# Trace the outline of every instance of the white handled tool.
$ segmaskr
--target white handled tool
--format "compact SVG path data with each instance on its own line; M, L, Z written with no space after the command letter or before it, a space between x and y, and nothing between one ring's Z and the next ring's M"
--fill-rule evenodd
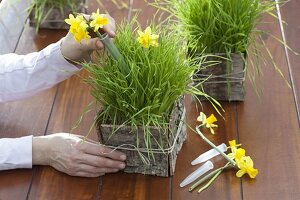
M211 161L207 161L206 163L201 166L187 177L180 183L180 187L183 187L189 184L194 181L205 173L213 168L213 163Z
M220 154L219 153L219 152L214 149L212 149L202 154L190 163L193 165L195 165L206 161ZM226 144L222 143L221 145L217 146L217 147L220 151L225 152L227 148Z

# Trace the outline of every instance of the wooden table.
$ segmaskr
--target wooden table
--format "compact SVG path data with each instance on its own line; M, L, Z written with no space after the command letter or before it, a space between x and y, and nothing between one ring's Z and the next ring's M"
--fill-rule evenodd
M31 169L25 169L5 171L0 171L0 200L51 199L81 200L88 199L114 200L119 199L138 200L142 199L165 200L171 199L176 200L208 199L233 200L300 200L300 146L299 113L300 67L299 69L300 58L285 50L281 45L273 42L270 37L265 37L264 40L292 87L288 88L282 79L270 65L264 68L264 75L260 84L263 90L261 97L257 97L250 83L246 81L246 98L244 102L223 103L225 121L219 117L217 134L209 137L216 145L235 138L240 142L255 162L255 167L259 169L259 174L255 180L251 180L247 177L240 179L235 176L235 171L228 171L222 174L210 188L200 194L196 192L190 193L187 188L179 188L179 182L196 168L189 165L192 159L210 148L197 135L189 131L187 140L184 144L178 158L175 176L168 178L164 178L134 174L116 173L97 178L88 178L72 177L57 171L50 167L35 166ZM30 134L39 135L45 135L57 132L68 132L92 98L89 94L89 89L76 75L59 85L25 100L2 104L0 106L0 137L18 137ZM20 54L24 54L41 49L65 35L64 31L43 30L36 34L34 29L26 25L21 34L20 39L15 41L15 46L12 50ZM284 20L289 24L284 29L286 39L293 49L300 52L300 26L299 19L300 1L293 0L281 9ZM150 19L155 10L146 6L144 1L134 0L124 1L126 6L118 8L109 0L103 0L102 2L110 13L118 22L133 15L135 10L141 10L142 12L138 19L145 27L146 19ZM187 114L186 122L195 127L197 114L194 103L189 97L186 100ZM89 113L75 133L85 135L91 123L95 113ZM281 31L277 20L267 18L274 23L266 24L265 28L278 37L281 37ZM94 11L98 7L95 1L89 1L89 10ZM204 109L207 114L214 112L209 104L204 104ZM222 165L222 160L218 158L213 161ZM97 139L97 134L93 133L90 138ZM80 75L86 75L83 70Z

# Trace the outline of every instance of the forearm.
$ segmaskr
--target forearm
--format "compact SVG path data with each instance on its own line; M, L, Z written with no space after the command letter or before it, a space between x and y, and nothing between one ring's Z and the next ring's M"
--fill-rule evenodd
M50 45L41 51L25 55L10 54L0 55L0 102L12 101L30 96L38 92L46 89L51 87L56 84L66 79L78 71L79 71L79 68L69 63L62 55L60 45L61 41Z

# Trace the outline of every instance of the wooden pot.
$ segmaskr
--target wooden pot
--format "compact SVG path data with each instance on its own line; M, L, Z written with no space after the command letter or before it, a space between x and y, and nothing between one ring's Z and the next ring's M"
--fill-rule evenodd
M197 87L205 93L217 100L222 101L244 101L245 95L244 85L245 75L245 54L240 54L234 53L230 55L230 59L225 53L220 53L213 56L208 56L205 63L199 69L194 75L193 77L195 85L206 79L208 79ZM204 96L199 96L200 100L207 100Z
M119 150L126 154L127 158L124 172L131 173L140 173L150 175L154 175L166 177L170 176L174 174L177 155L181 148L183 143L187 137L186 127L184 123L185 113L185 109L183 101L182 97L175 105L172 111L170 119L169 128L166 132L156 127L150 127L150 131L153 136L151 139L154 160L152 155L148 154L144 138L144 127L140 127L136 128L128 126L115 126L108 124L98 124L98 132L103 144L109 146L110 148ZM160 141L159 144L164 146L165 152L161 151L156 141ZM118 128L118 130L111 136L111 133ZM141 158L145 158L149 163L147 163ZM139 141L139 145L137 148L137 139Z
M87 11L86 0L78 0L77 7L78 8L74 11L69 7L65 7L62 13L59 8L53 8L45 20L42 21L41 24L39 24L38 28L53 29L64 29L68 30L70 25L66 24L65 19L69 17L69 14L71 14L75 12L80 13L87 13ZM37 21L36 23L34 12L35 14L35 10L33 9L29 16L29 25L35 27L37 26ZM45 7L47 8L44 11L44 13L48 13L48 12L50 8Z

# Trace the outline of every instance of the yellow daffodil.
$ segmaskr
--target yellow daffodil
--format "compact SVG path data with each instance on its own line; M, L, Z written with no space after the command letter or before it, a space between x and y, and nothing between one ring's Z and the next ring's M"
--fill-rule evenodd
M237 178L238 177L242 177L242 176L247 173L248 174L250 178L255 178L257 176L258 172L258 170L254 168L253 167L253 162L250 156L245 156L243 157L239 160L237 161L237 165L240 170L236 173Z
M79 27L84 20L83 16L81 15L76 16L76 18L71 14L70 14L68 19L65 19L65 22L70 25L70 32L73 34L75 34L77 31Z
M227 148L231 148L231 150L232 152L236 150L237 148L238 147L242 145L240 144L236 144L236 140L233 140L229 141L229 147Z
M197 121L202 122L202 125L205 125L207 129L208 128L209 128L211 133L214 134L214 130L213 129L214 127L218 127L219 126L213 123L217 121L216 117L212 114L207 118L205 114L202 112L201 111L199 117L198 115Z
M233 153L229 153L228 156L233 159L235 159L236 163L239 159L240 161L245 155L245 151L246 153L245 149L241 148L237 148L239 149L235 149L231 152Z
M96 13L92 13L92 14L91 18L93 19L90 24L91 27L93 27L95 32L99 30L99 28L104 28L102 27L108 24L108 18L104 16L106 15L102 14L99 14L99 10L98 8Z
M76 33L74 35L75 40L78 42L79 42L84 39L88 39L91 38L87 30L85 29L87 28L80 27L82 28L78 28Z
M68 19L65 19L65 22L70 25L70 32L73 34L76 41L79 42L83 39L87 39L90 38L90 37L87 30L88 26L88 23L87 25L86 21L82 15L80 15L76 16L76 18L71 14L70 14Z
M229 145L231 146L227 147L231 149L231 153L228 154L228 155L231 159L235 159L236 161L241 159L244 155L245 157L245 151L246 153L245 149L241 148L236 148L239 146L241 146L241 144L236 144L236 140L231 140L230 142L229 140Z
M158 41L159 35L153 34L152 35L152 31L150 27L147 27L144 32L143 32L139 30L137 31L138 35L139 35L138 40L142 47L147 48L149 48L151 46L157 47L158 45Z

